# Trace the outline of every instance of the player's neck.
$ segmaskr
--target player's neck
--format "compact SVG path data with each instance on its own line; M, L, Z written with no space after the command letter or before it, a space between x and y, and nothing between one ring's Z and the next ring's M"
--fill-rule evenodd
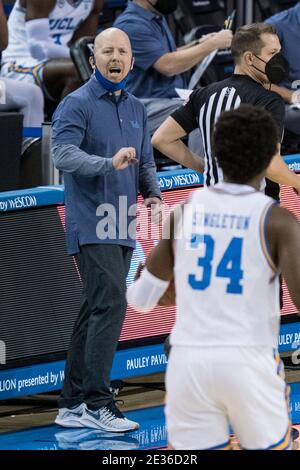
M256 177L249 181L245 183L240 183L236 181L234 181L229 178L226 178L224 175L224 182L230 184L235 184L249 186L253 187L254 189L258 191L260 190L262 178L258 178Z

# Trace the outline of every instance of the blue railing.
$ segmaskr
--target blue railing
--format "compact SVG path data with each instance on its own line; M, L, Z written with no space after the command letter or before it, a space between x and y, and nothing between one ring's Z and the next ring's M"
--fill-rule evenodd
M5 212L41 206L60 204L64 204L64 189L62 185L50 186L45 186L21 190L8 191L0 193L0 212ZM157 176L160 188L164 191L199 185L203 185L203 175L188 169L181 169L177 170L159 172ZM300 172L300 154L284 156L284 159L291 170Z

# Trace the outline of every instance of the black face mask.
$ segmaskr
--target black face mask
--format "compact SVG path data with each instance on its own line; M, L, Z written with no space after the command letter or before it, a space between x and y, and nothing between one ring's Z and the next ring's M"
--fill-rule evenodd
M159 12L163 15L167 15L173 13L176 9L178 5L178 1L176 0L157 0L157 2L153 7Z
M288 78L289 74L289 65L287 61L281 53L277 53L267 62L262 59L254 54L256 58L262 61L266 64L265 71L264 72L253 65L254 68L267 76L270 83L277 84Z

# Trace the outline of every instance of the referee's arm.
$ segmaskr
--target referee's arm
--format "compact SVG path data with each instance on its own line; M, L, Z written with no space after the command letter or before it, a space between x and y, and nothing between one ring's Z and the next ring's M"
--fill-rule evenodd
M201 173L204 173L204 163L203 158L192 152L180 139L188 134L172 117L168 117L156 131L153 136L151 142L153 146L166 156L182 165Z
M300 177L292 171L291 171L283 160L280 154L280 144L278 144L278 152L276 156L272 160L266 172L266 177L271 180L281 185L280 184L292 187L297 191L298 195L300 195Z
M288 168L280 154L280 141L278 144L278 151L277 155L273 158L270 165L267 170L266 174L267 178L277 183L292 187L300 194L300 177ZM266 110L270 112L272 116L278 127L278 141L282 140L284 129L285 105L283 101L279 96L272 92L273 100L268 100L268 103L264 106Z

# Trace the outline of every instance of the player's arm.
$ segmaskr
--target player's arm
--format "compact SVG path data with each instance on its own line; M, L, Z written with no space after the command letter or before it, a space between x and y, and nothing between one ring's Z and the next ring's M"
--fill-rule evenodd
M49 15L54 8L56 3L56 0L42 0L44 1L36 0L26 0L26 21L34 20L35 19L48 18Z
M296 218L287 210L278 206L271 206L267 221L266 234L268 243L273 261L282 274L285 280L292 300L300 313L300 225Z
M32 57L39 61L55 58L70 58L69 47L59 44L59 35L56 39L56 44L51 35L49 20L49 15L55 6L56 0L43 0L42 2L39 0L27 0L26 3L26 25L25 23L26 34L30 51Z
M204 171L204 164L203 159L194 153L182 142L181 138L188 134L175 119L169 116L155 132L151 141L152 145L165 155L176 162L201 173Z
M82 37L87 36L95 36L97 31L99 20L99 16L103 9L104 0L95 0L93 8L91 12L87 18L81 23L78 29L74 33L70 43L72 43Z
M174 259L172 243L174 230L174 214L172 212L164 225L162 237L157 246L152 251L147 259L145 268L143 269L139 278L131 285L127 288L127 300L130 305L137 310L142 311L148 311L153 309L167 290L173 277L173 273Z
M7 47L8 43L8 33L7 22L3 6L2 0L0 0L0 51L4 50Z
M163 228L162 238L156 246L154 247L146 261L146 267L149 272L154 276L160 279L168 282L172 279L173 275L173 268L174 262L173 247L172 247L174 228L173 230L174 220L174 212L172 212L166 221Z

